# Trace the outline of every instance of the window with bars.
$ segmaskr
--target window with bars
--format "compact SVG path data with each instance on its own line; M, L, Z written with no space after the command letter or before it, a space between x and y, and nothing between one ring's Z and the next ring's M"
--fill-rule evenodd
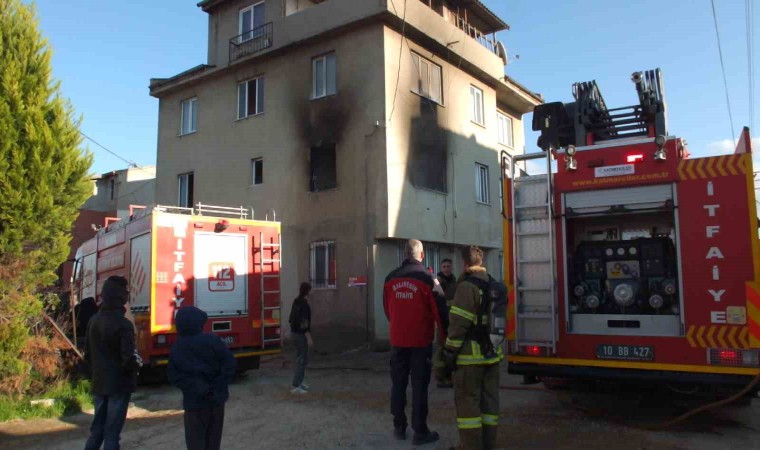
M333 288L337 287L335 241L330 240L318 241L310 243L310 275L312 288Z
M238 84L238 119L242 119L254 115L264 113L264 77L259 77Z
M423 265L427 268L432 269L433 275L436 275L440 270L440 245L433 243L423 242ZM398 240L398 256L399 266L406 258L406 248L407 240Z
M490 204L489 186L488 173L488 166L478 163L475 164L476 174L476 201L480 203Z

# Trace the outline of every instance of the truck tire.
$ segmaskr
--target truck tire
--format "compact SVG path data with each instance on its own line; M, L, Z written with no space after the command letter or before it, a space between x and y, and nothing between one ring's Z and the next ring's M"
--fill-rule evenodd
M259 369L260 365L260 356L250 356L248 357L241 358L237 360L237 374L241 374L249 370L255 370Z

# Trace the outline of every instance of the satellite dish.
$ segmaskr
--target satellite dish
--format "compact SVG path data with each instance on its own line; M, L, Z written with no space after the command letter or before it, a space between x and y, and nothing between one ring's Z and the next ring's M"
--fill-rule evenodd
M496 46L496 52L498 56L502 59L504 66L508 66L508 61L507 52L502 42L501 41L497 41Z

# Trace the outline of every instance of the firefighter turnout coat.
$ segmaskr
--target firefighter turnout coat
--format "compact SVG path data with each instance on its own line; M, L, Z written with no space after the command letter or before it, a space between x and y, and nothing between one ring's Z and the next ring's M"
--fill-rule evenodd
M488 282L489 278L485 268L474 266L467 269L459 281L450 311L450 322L446 344L446 349L457 354L457 367L453 375L456 411L460 442L457 448L467 450L492 449L495 444L499 419L499 361L504 358L501 346L497 347L495 356L484 355L477 341L469 331L476 323L482 297L489 294L482 291L473 283L466 280L467 277L475 277ZM482 323L488 323L488 318L484 317Z

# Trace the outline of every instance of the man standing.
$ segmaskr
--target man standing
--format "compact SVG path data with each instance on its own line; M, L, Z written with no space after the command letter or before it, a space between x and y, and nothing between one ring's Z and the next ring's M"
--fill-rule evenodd
M90 366L92 374L92 388L95 411L89 437L84 450L97 450L103 444L105 450L114 450L119 449L120 434L125 422L131 395L136 389L137 372L142 362L136 351L134 326L125 316L129 296L128 281L122 276L111 276L104 283L101 291L102 303L98 312L93 316L88 325L86 342L85 357Z
M440 435L436 432L432 432L427 428L428 400L428 389L431 373L432 344L434 336L435 324L445 333L447 319L441 313L446 309L442 291L436 281L422 263L424 255L422 242L415 240L408 240L406 247L406 257L401 266L390 273L385 280L383 298L386 315L390 322L391 359L390 363L392 383L391 398L391 412L394 418L394 436L401 441L406 438L407 417L405 413L406 401L406 390L411 374L412 394L412 413L413 445L421 445L437 441Z
M487 320L484 324L484 312L481 308L481 303L489 293L489 283L491 279L483 265L483 252L479 247L471 246L464 250L463 255L466 266L465 272L457 286L455 295L450 311L450 324L444 352L444 358L450 366L456 367L453 376L457 420L460 442L457 448L461 450L493 449L496 437L499 415L499 362L503 357L502 347L491 344Z
M439 333L436 342L436 350L433 361L435 379L439 388L452 388L453 386L451 370L447 368L442 358L442 353L444 342L443 333ZM448 310L453 300L456 288L456 279L453 273L453 267L452 260L447 258L441 261L441 271L437 274L437 278L444 293L447 308L446 313L448 316Z

